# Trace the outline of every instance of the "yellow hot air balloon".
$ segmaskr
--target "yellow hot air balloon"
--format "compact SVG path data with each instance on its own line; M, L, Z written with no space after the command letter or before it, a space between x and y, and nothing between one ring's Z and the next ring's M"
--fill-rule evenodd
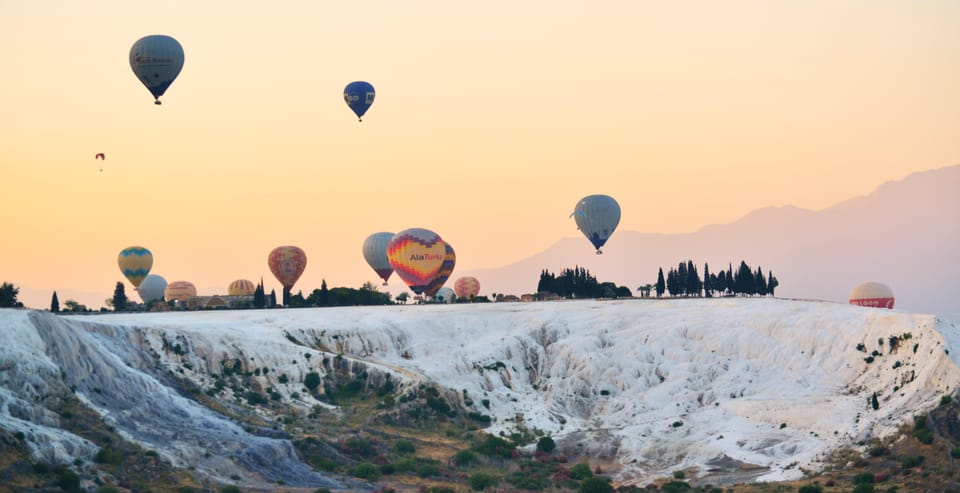
M123 274L134 286L138 288L148 274L153 264L153 258L151 253L148 249L138 246L132 246L124 249L119 253L118 260L118 264L120 269Z
M245 279L239 279L232 282L228 287L228 295L233 296L246 296L254 294L256 287L253 282Z
M397 233L390 241L387 246L387 253L390 264L399 277L403 280L414 293L422 294L442 266L446 252L446 244L435 232L421 228L411 228Z

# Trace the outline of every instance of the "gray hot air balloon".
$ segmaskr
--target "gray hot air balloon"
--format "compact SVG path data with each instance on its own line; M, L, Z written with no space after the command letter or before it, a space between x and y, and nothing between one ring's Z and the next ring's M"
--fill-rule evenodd
M393 237L395 233L385 232L378 232L367 237L363 244L362 252L364 258L368 264L384 282L384 286L388 285L388 280L394 271L389 261L387 254L387 245Z
M605 195L589 195L580 200L571 216L575 218L577 226L597 250L596 254L602 254L601 248L613 233L620 221L621 213L619 205L612 197Z
M151 274L146 276L140 285L136 290L144 303L148 303L155 300L162 300L167 286L167 282L162 276Z
M155 104L161 104L159 98L168 88L180 73L184 63L184 52L179 42L170 36L162 35L149 35L137 40L131 48L129 55L129 61L131 68L137 77L147 88L155 98Z

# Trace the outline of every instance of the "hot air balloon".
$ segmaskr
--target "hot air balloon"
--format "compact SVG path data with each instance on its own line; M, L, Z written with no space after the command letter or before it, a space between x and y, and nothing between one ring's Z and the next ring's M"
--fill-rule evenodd
M162 300L164 296L167 285L167 282L162 276L151 274L146 276L143 281L137 289L137 291L144 303L148 303L155 300Z
M878 282L865 282L855 287L851 292L849 296L849 303L855 305L867 307L875 307L892 309L895 301L893 291L887 286Z
M433 231L421 228L410 228L397 233L390 241L387 247L387 253L390 265L398 275L416 295L422 294L441 267L446 253L446 243Z
M362 81L356 81L348 84L344 90L344 97L345 101L350 108L358 117L362 123L362 117L372 104L375 98L375 92L374 88L370 83Z
M164 292L164 296L167 301L173 301L184 302L190 298L195 297L197 293L196 287L191 282L185 281L175 281L167 284L166 288Z
M479 281L475 277L465 276L457 279L454 284L454 290L458 298L470 299L471 298L478 295L480 287Z
M452 247L448 243L446 246L444 258L440 268L437 273L423 292L428 296L434 297L449 278L455 266L456 256Z
M454 296L456 296L454 290L448 287L441 287L434 296L434 299L443 303L452 303Z
M617 202L611 197L604 195L590 195L580 200L576 206L575 211L571 214L575 219L577 226L594 246L597 254L602 254L601 248L613 233L620 220L620 208Z
M256 287L253 282L245 279L239 279L239 280L232 281L228 287L228 295L233 296L248 296L254 294Z
M268 265L271 271L284 288L284 290L288 292L300 277L306 267L307 259L303 250L295 246L281 246L272 250L268 257Z
M152 266L153 260L151 252L145 248L138 246L132 246L122 250L119 254L118 259L118 264L120 269L123 274L135 287L139 287L149 272Z
M159 98L165 92L181 71L184 63L184 52L179 42L173 38L165 35L151 35L138 39L130 49L129 60L130 66L137 77L147 88L155 98L155 104L161 104Z
M393 269L389 261L387 254L387 245L394 235L393 233L385 232L380 232L369 235L364 241L362 250L364 258L368 264L377 274L384 281L383 285L387 286L389 277L393 274Z

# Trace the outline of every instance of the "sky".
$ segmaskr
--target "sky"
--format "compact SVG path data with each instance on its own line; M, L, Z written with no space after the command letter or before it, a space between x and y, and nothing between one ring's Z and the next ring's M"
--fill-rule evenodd
M122 279L115 258L125 246L142 245L154 252L153 274L194 283L202 294L224 293L233 279L263 280L279 290L266 265L267 253L278 245L299 245L308 255L308 266L294 289L309 292L321 284L356 287L378 279L360 255L363 241L370 233L420 227L433 229L457 250L457 270L500 267L542 251L560 238L580 235L569 214L582 196L599 193L615 196L622 208L621 230L663 233L688 233L705 225L731 222L757 208L784 204L819 210L916 172L960 163L960 3L953 1L612 1L364 2L166 2L162 5L118 1L0 1L0 199L0 281L16 284L27 306L47 307L54 289L97 309ZM170 34L185 47L185 67L158 105L129 69L129 46L145 34ZM376 100L361 124L342 101L343 86L354 80L370 81L377 90Z

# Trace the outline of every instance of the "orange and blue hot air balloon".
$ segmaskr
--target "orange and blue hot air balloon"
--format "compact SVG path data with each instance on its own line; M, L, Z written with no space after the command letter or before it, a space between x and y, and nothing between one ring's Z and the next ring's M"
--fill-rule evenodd
M441 267L446 254L446 243L433 231L422 228L410 228L397 233L389 242L387 248L387 254L391 266L397 274L415 294L422 294Z
M153 257L150 251L144 247L136 246L132 246L124 249L118 254L118 264L120 269L123 274L134 286L138 288L148 274L153 264Z
M434 298L453 272L456 260L455 250L448 244L447 244L444 258L440 268L423 293Z
M344 90L344 97L345 101L350 108L358 117L361 122L363 116L371 106L375 98L375 92L374 88L370 83L363 81L355 81L348 84Z
M388 279L393 273L393 269L389 261L387 254L387 245L393 237L395 233L385 232L379 232L370 235L364 240L362 251L364 258L368 264L384 282L384 286L388 285Z
M268 257L268 265L271 271L287 292L289 291L299 278L305 269L307 261L304 251L298 247L294 246L281 246L272 250Z

